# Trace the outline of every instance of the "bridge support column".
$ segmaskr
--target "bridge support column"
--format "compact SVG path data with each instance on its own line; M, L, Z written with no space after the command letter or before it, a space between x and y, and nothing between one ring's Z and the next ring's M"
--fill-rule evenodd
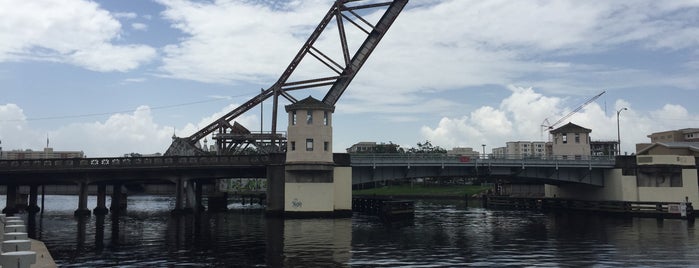
M285 195L284 197L285 191L285 165L270 165L266 167L267 181L267 190L266 197L267 199L266 214L274 216L278 216L283 215L284 211L285 203ZM273 156L276 157L284 157L283 155Z
M15 184L10 184L6 185L6 207L1 212L9 216L13 215L18 212L18 210L16 206L17 194L17 185Z
M126 210L126 202L125 198L122 193L122 184L118 183L114 183L113 186L112 194L111 203L110 209L112 213L112 215L118 215Z
M178 178L176 181L176 194L175 207L171 213L176 214L187 213L192 211L191 208L190 203L187 196L187 189L192 187L187 187L190 181L184 178ZM194 195L189 195L192 196Z
M202 202L203 188L202 181L201 183L200 181L195 183L195 212L201 212L206 210Z
M185 186L185 207L184 209L188 212L194 212L198 206L199 205L196 201L195 194L195 181L193 180L187 180Z
M80 182L79 185L79 193L78 208L74 213L75 216L87 216L91 214L91 212L87 207L88 191L88 186L87 182Z
M34 184L30 185L29 204L26 210L30 213L35 213L40 211L40 209L38 205L38 185Z
M94 215L106 215L109 211L106 206L106 184L98 184L97 199L97 205L93 211Z

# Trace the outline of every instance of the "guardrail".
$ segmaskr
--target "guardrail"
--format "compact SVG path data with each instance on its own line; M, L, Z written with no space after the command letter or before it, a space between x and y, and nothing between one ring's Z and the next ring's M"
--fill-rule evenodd
M351 160L353 166L358 165L366 165L429 164L458 165L480 165L503 166L515 166L519 165L524 166L584 166L607 167L613 167L616 161L614 156L582 156L578 157L562 156L533 156L507 155L496 157L481 158L477 156L453 156L442 154L350 154Z
M172 166L201 166L224 165L265 165L274 161L274 157L267 155L240 155L236 156L174 156L152 157L116 157L94 158L51 159L0 160L0 171L6 170L49 169L72 169L76 168L87 169L130 168L139 167Z

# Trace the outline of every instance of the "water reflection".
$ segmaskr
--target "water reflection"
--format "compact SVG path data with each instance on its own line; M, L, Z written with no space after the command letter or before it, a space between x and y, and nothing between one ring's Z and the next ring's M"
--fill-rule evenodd
M609 217L583 214L546 214L528 211L494 211L465 205L457 201L421 201L416 203L416 214L414 220L388 224L370 216L355 214L352 219L292 219L266 218L260 209L236 209L221 213L208 213L172 216L169 211L171 199L158 197L129 197L129 211L119 216L74 217L73 212L77 199L57 196L43 215L26 216L29 224L34 217L34 236L43 239L60 267L160 267L183 266L209 267L252 266L288 267L387 266L590 266L686 266L699 265L699 243L693 223L681 220L665 220Z

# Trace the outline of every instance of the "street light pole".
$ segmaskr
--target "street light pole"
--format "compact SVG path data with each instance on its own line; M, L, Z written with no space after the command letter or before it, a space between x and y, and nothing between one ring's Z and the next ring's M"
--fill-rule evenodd
M620 155L621 148L620 135L620 131L619 116L622 111L627 110L629 110L625 107L621 108L622 109L617 110L617 132L618 136L617 143L618 141L617 148L617 155Z

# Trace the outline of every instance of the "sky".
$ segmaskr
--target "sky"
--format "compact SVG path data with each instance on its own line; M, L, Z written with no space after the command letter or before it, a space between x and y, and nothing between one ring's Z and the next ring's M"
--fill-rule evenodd
M636 143L649 142L649 133L699 126L699 0L652 1L637 0L601 1L411 0L337 103L333 120L334 152L341 152L359 141L392 142L408 148L426 140L442 148L471 147L478 151L505 146L506 141L537 141L549 139L541 125L556 122L597 94L605 93L557 126L570 122L591 129L592 140L614 141L621 134L622 152L634 153ZM0 0L0 139L3 150L42 150L48 141L53 150L84 151L87 157L118 156L128 153L164 153L175 135L185 138L274 84L334 1L325 0L196 0L136 0L114 1L60 0ZM236 120L251 130L270 130L272 103L266 100L262 111L256 107ZM339 39L332 24L317 44L333 52ZM298 99L312 96L322 100L327 88L291 92ZM347 31L351 49L366 37L354 28ZM310 77L320 69L311 61L295 77ZM366 12L362 16L375 21L378 13ZM284 130L287 122L281 122L279 128Z

